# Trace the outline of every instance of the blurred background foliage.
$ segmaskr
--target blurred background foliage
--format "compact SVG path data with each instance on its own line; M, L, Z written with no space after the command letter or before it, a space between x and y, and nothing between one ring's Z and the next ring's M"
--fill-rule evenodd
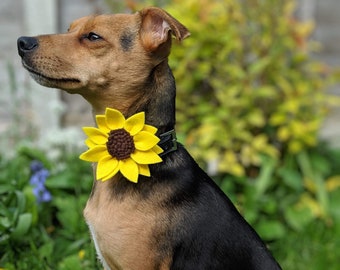
M339 166L340 150L331 147L319 139L318 134L327 113L332 106L340 104L338 99L326 93L328 86L338 81L335 71L326 65L313 59L312 54L321 47L310 38L314 28L313 21L300 22L294 16L296 1L246 0L218 0L122 1L106 0L114 11L127 9L135 11L149 5L162 6L190 30L191 36L180 44L175 43L169 60L177 82L177 131L180 139L203 168L207 170L266 242L284 269L338 269L338 260L336 251L340 245L340 170ZM1 208L0 217L0 265L8 269L99 269L81 213L90 190L92 179L90 168L77 159L76 155L63 149L57 158L31 148L19 147L16 156L9 161L1 158L0 197ZM50 202L36 204L29 181L33 173L29 170L30 162L38 159L51 173L46 180L46 186L53 196ZM12 263L15 258L21 258L16 263Z
M0 156L0 269L12 270L33 269L41 270L54 269L67 270L76 269L100 269L96 259L96 255L90 240L88 229L82 215L85 204L92 186L92 170L89 166L78 159L78 154L72 152L61 146L50 145L51 152L57 149L58 154L52 157L39 149L23 146L18 147L15 156L10 159ZM34 192L35 186L31 184L33 179L39 177L39 171L34 171L37 161L45 173L40 174L44 181L44 190L50 193L51 197L46 200L41 200Z
M327 67L311 60L309 53L312 45L307 39L313 27L311 22L301 23L293 19L294 1L208 1L191 1L178 2L182 8L174 6L167 9L177 18L184 18L184 23L192 33L192 38L185 41L182 46L175 50L171 58L175 71L178 87L179 128L187 135L187 143L193 154L206 163L217 161L217 172L241 176L249 174L248 168L262 166L261 155L267 155L276 160L280 159L283 153L294 154L316 144L318 130L331 100L324 92L327 81Z

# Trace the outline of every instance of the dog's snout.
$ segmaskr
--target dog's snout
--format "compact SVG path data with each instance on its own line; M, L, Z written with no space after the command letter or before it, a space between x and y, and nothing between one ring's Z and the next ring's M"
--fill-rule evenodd
M35 50L38 46L39 44L37 39L33 37L27 37L23 36L23 37L18 38L17 42L18 52L21 57L23 57L25 53L31 52Z

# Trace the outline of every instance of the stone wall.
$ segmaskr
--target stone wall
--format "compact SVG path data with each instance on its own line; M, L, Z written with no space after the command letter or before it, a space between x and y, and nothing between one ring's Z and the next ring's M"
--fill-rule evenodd
M322 48L320 52L314 55L320 60L326 63L332 67L340 67L340 15L340 0L316 0L315 15L316 26L314 38L322 44ZM335 146L340 147L340 106L333 108L325 122L320 135L329 141ZM340 97L340 85L335 85L329 89L329 92Z

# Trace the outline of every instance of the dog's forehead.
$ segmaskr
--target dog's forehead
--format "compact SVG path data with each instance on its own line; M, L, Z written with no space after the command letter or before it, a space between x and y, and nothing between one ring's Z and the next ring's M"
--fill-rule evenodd
M138 23L138 17L134 14L104 14L100 15L96 15L83 17L76 20L72 22L70 26L69 31L78 31L85 32L100 28L107 29L122 29L126 26L131 26L136 23Z

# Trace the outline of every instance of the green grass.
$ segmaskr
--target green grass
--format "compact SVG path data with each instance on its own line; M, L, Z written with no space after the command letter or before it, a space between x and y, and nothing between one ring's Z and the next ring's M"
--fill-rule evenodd
M316 222L311 224L302 232L291 232L284 238L271 245L271 248L275 256L280 263L283 269L288 270L325 270L323 269L331 270L335 270L339 269L340 236L339 231L337 232L334 227L328 227L322 222Z

